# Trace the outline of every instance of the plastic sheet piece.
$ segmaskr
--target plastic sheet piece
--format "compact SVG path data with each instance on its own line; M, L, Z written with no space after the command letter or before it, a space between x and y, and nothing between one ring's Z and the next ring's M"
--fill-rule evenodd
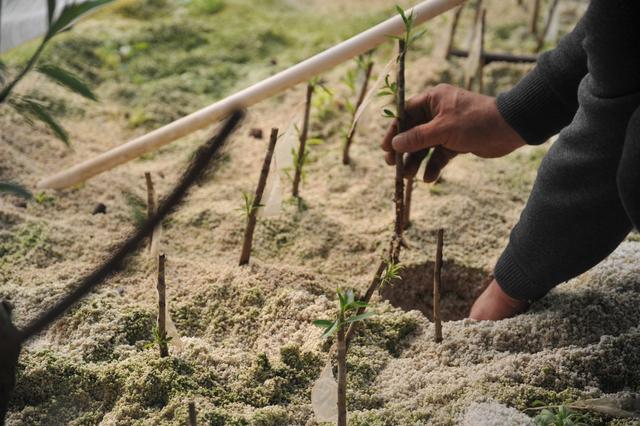
M333 375L332 367L329 361L322 371L318 380L315 382L311 392L311 399L313 411L318 422L337 422L338 414L337 402L338 400L338 385Z

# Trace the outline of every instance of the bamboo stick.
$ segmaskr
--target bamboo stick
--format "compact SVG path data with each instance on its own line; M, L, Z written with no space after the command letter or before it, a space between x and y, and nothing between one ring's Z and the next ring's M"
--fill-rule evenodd
M299 189L304 163L306 144L308 135L310 114L311 104L312 98L315 88L313 83L308 83L307 86L303 126L299 138L299 148L297 154L297 159L292 189L292 196L298 198L299 198Z
M533 0L532 8L530 12L529 23L529 30L533 35L537 34L538 22L539 13L540 5L540 0Z
M433 311L434 329L435 331L434 336L435 342L440 343L442 339L441 308L440 309L441 287L441 275L442 261L443 239L444 230L440 228L437 232L437 240L436 257L434 266L433 285Z
M268 176L273 155L278 137L278 129L274 127L271 131L270 139L266 155L265 156L259 180L252 203L251 210L247 218L247 225L245 231L244 240L239 265L241 266L249 263L251 252L253 236L257 220L257 211L262 199Z
M324 72L387 41L389 35L401 35L404 31L404 24L400 16L395 16L357 35L279 73L200 110L126 143L51 176L45 178L36 184L38 188L60 189L74 185L167 144L173 141L212 124L228 115L235 109L246 108ZM463 0L426 0L412 8L415 25L420 24L462 3Z
M166 327L166 292L165 269L165 262L166 258L164 254L158 256L158 277L157 281L158 303L157 331L160 338L158 342L160 357L164 357L168 356L168 348L166 340L167 336Z
M338 376L338 399L337 403L338 407L338 419L337 426L347 426L346 392L347 373L346 368L346 361L347 349L345 331L345 326L338 328L337 335L337 354ZM344 322L344 313L340 311L339 318L340 323Z

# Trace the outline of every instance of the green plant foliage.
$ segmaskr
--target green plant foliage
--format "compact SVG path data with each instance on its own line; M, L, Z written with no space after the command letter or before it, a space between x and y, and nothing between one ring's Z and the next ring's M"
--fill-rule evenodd
M255 204L254 195L247 192L243 192L243 203L242 207L238 208L242 215L248 217L255 211L265 205L261 204Z
M40 73L45 75L55 82L67 88L77 94L91 100L96 101L98 100L96 96L86 84L77 76L72 73L52 64L44 64L39 66L35 69Z
M190 5L193 12L197 13L214 14L220 12L225 6L224 1L220 0L192 0Z
M389 262L382 275L380 283L380 287L386 286L395 280L401 280L400 272L404 269L404 265L399 263Z
M557 409L544 409L535 417L534 421L537 426L587 426L583 421L584 416L579 413L574 412L570 410L564 405L560 405Z
M375 312L368 311L358 315L353 315L357 310L368 306L368 304L362 301L355 300L355 296L353 290L351 289L344 291L339 288L336 291L338 297L339 315L335 320L328 320L322 319L313 321L313 324L325 330L321 337L326 338L332 336L340 329L350 324L363 321L375 315Z
M44 104L40 101L34 98L27 96L15 96L8 100L9 105L24 118L29 125L34 126L36 120L46 125L65 145L70 146L69 136L65 129L60 124L47 110Z
M30 199L34 196L27 189L20 185L15 183L9 182L0 182L0 193L10 193L21 197L26 199Z
M152 340L144 345L144 349L148 349L156 347L165 346L172 340L172 337L168 336L166 332L163 334L160 333L158 328L155 325L152 329Z
M132 193L124 193L126 202L129 207L130 212L130 216L135 226L138 227L143 224L147 217L147 210L146 204L141 198L136 195Z

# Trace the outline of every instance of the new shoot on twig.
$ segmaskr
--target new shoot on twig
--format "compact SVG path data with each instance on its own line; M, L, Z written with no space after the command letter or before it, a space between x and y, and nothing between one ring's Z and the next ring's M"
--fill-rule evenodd
M245 231L243 245L239 263L240 266L244 265L249 263L251 253L253 236L257 220L257 210L262 206L261 202L266 185L273 155L275 150L275 146L278 138L278 128L272 128L269 143L262 167L261 172L255 194L251 196L245 193L244 196L244 212L247 218L247 223Z
M351 70L347 75L345 82L353 94L356 90L356 83L357 79L356 74L361 74L363 79L355 105L348 101L346 104L347 108L352 115L352 124L346 136L343 148L343 152L342 161L344 165L350 164L350 158L349 153L356 131L357 125L356 118L356 114L365 99L374 64L370 53L357 57L357 66L355 72Z
M337 339L338 389L338 426L346 426L347 422L346 393L347 376L346 363L347 350L346 335L346 328L350 325L363 321L375 314L371 311L358 314L358 310L367 306L366 302L356 300L353 290L342 291L339 287L336 292L338 297L338 314L336 319L332 320L317 320L312 323L317 326L325 330L321 337L326 338L335 334Z

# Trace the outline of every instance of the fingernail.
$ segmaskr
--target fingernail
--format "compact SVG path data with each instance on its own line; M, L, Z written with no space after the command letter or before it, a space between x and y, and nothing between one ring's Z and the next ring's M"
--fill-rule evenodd
M402 138L399 134L392 139L392 148L393 146L394 150L398 150L398 145L401 145L402 143Z

